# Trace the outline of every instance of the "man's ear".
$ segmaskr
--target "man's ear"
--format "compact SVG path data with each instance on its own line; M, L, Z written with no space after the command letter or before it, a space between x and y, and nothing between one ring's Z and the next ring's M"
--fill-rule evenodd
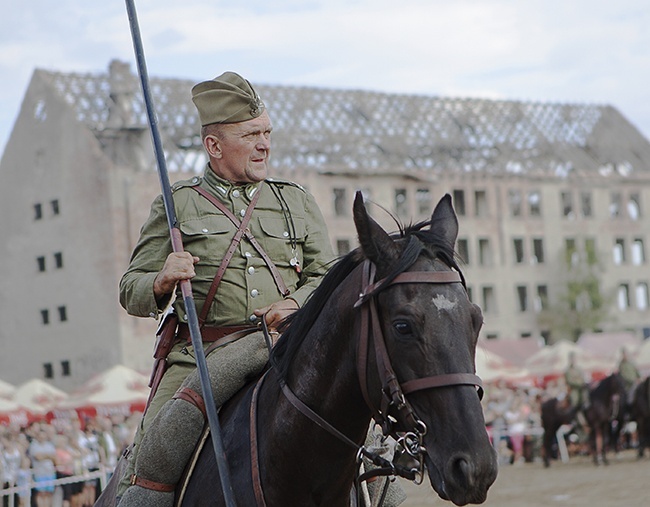
M206 151L210 157L217 158L221 158L222 154L222 150L220 140L216 136L212 135L206 135L203 140L203 145Z

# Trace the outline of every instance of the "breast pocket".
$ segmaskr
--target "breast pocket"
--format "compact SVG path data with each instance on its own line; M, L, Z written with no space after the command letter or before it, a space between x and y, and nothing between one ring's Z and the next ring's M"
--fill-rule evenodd
M183 242L186 250L190 252L194 255L204 259L214 256L215 252L220 252L225 253L232 238L236 230L234 226L227 217L216 215L208 215L203 217L185 220L179 223L179 228L183 236Z
M261 241L263 247L271 258L278 264L287 265L294 256L297 256L300 262L302 262L302 245L304 244L306 236L306 231L304 218L294 217L292 227L290 222L288 227L286 222L283 218L269 217L259 217L259 223L265 240Z

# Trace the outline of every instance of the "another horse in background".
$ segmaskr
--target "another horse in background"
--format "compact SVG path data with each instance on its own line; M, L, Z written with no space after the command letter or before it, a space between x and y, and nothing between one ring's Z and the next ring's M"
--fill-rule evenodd
M554 458L557 454L556 439L557 433L561 426L565 425L572 424L578 411L578 407L573 407L569 405L567 400L558 400L556 397L543 402L541 406L541 421L544 432L543 436L542 451L543 462L545 467L550 467L550 460Z
M637 422L638 448L638 457L643 458L645 448L650 448L650 377L646 377L638 386L635 391L631 411L631 419Z
M585 416L589 426L593 461L597 466L601 463L608 464L606 452L609 444L618 452L618 443L620 432L624 424L625 412L626 393L624 380L618 373L614 373L599 382L596 387L590 390L589 397L590 404L585 410Z
M349 505L359 451L373 416L425 464L432 487L440 497L460 505L483 502L497 474L496 454L487 435L475 374L475 350L483 319L480 309L470 302L453 250L459 225L448 195L439 202L429 222L409 227L396 236L389 236L367 213L360 193L354 202L354 217L361 248L345 256L331 269L305 306L294 314L272 354L272 367L262 381L245 389L223 407L220 415L226 454L229 461L233 489L240 505L343 507ZM183 499L182 506L223 506L225 501L218 485L217 467L211 445L206 445L200 454Z

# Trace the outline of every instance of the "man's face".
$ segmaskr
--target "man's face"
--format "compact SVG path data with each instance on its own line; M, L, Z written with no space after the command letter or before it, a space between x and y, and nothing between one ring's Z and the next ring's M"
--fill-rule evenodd
M212 168L217 175L234 183L246 183L263 181L267 176L270 147L270 138L272 127L270 119L265 110L259 117L244 122L221 125L219 136L207 136L203 142L210 156Z

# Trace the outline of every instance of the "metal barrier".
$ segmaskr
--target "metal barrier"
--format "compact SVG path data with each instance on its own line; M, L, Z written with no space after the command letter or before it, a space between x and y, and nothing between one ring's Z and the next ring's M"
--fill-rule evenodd
M8 507L15 507L14 502L14 495L19 494L29 500L28 506L31 504L31 494L33 489L37 487L52 486L61 486L67 484L80 483L89 481L99 479L101 491L106 487L109 475L114 469L101 466L99 470L92 472L87 472L79 475L58 479L46 481L34 481L33 475L28 482L19 486L15 486L8 488L0 489L0 498L8 495Z

